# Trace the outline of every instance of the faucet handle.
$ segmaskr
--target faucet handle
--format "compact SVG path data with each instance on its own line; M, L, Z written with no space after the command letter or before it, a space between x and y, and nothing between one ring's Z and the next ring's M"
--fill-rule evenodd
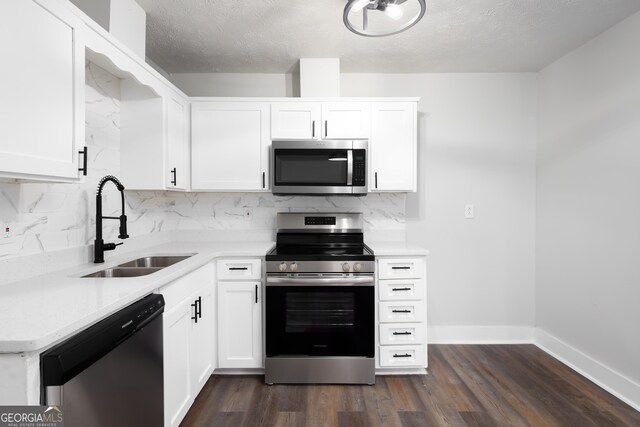
M105 243L103 246L103 250L106 251L113 250L118 246L122 245L123 243L121 242L119 243Z

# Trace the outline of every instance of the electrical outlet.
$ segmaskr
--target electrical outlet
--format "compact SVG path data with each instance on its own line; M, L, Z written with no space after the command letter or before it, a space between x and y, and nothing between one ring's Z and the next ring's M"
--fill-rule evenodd
M9 224L5 224L3 227L3 234L5 239L11 238L12 234L12 232L11 228Z
M251 220L253 216L252 209L247 207L246 207L244 208L243 209L243 216L245 221L251 221Z
M475 209L473 204L466 204L465 207L465 219L474 219Z

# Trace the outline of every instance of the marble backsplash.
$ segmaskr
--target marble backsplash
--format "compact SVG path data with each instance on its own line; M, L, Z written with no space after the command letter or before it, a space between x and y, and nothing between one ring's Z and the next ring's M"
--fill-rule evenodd
M0 183L0 225L11 227L11 237L0 236L0 260L73 248L78 248L85 252L95 237L95 190L100 178L108 174L120 176L120 80L92 63L86 65L86 141L89 148L89 174L78 184ZM364 197L277 197L270 194L246 193L198 193L127 191L126 197L129 233L132 237L181 230L248 230L264 236L266 231L274 229L276 213L295 211L328 212L345 211L364 213L366 232L383 231L404 240L406 195L402 194L371 194ZM104 215L119 215L120 204L118 192L108 184L104 192ZM104 221L104 240L113 241L117 235L117 221Z

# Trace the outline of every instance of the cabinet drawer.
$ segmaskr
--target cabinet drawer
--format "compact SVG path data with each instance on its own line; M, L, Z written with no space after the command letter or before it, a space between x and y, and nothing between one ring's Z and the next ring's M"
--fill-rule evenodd
M261 259L222 259L217 261L217 268L218 280L251 279L261 279Z
M402 280L379 280L379 299L382 301L405 300L423 300L425 297L425 279L406 279Z
M396 367L405 366L426 367L426 344L420 345L390 346L379 346L380 358L380 367Z
M208 285L213 289L213 284L214 280L213 273L213 264L208 264L184 276L159 289L160 294L162 294L165 300L165 312L176 306L185 299L191 296L199 290Z
M381 323L391 323L414 322L425 322L424 309L424 305L423 301L400 301L396 302L379 302L379 318Z
M388 323L386 324L380 324L380 345L413 345L425 343L425 323Z
M408 259L380 259L378 262L378 275L379 279L388 279L411 278L420 278L424 277L423 268L423 260L419 258L412 258Z

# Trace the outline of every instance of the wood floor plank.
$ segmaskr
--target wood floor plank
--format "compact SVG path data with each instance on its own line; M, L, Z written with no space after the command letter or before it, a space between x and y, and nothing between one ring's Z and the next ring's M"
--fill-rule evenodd
M263 376L211 376L181 424L182 427L259 426L294 427L362 426L373 427L401 427L426 426L430 427L507 426L562 427L567 426L640 427L640 413L533 345L431 345L429 349L429 375L391 376L377 376L375 385L265 385Z

